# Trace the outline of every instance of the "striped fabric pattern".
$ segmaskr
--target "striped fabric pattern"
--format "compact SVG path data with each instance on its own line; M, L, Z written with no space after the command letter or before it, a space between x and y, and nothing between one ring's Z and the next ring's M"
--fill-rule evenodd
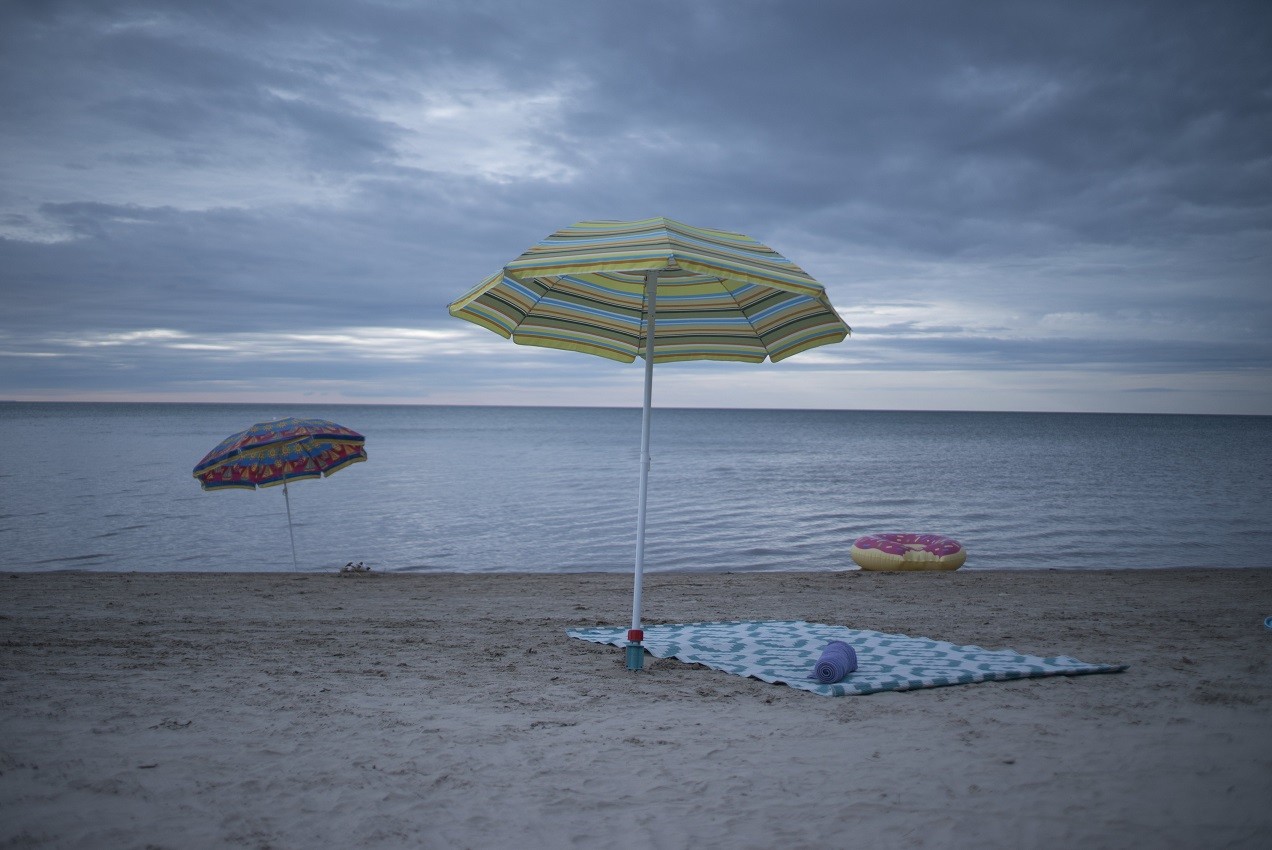
M850 332L829 301L822 286L794 263L757 241L736 233L692 227L663 217L636 221L584 221L555 232L449 305L450 313L523 344L579 351L629 363L645 352L644 273L652 268L659 271L655 325L655 362L701 359L753 362L778 361L813 347L842 341Z

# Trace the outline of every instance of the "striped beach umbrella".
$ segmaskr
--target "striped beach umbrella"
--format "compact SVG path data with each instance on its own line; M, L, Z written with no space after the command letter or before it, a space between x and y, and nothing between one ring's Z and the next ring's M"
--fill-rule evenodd
M659 362L705 359L750 362L779 361L810 348L842 341L851 331L835 311L821 285L798 266L762 243L738 233L694 227L662 217L635 221L584 221L555 232L449 305L451 315L471 321L517 343L577 351L630 363L639 355L646 359L633 609L627 657L629 668L639 669L643 655L640 612L643 569L653 364Z
M364 435L328 420L288 418L259 423L228 437L209 452L194 468L193 474L204 490L253 489L283 485L294 568L298 566L287 485L289 481L320 478L367 459Z

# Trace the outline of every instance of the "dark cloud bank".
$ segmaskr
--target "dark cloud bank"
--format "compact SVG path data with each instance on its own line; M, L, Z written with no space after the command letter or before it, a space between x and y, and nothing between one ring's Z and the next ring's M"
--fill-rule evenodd
M240 392L245 369L270 388L321 380L328 398L468 399L523 355L551 365L553 388L596 380L587 358L531 356L446 316L448 301L551 230L579 219L663 216L752 234L797 260L824 283L857 336L790 370L790 379L842 392L867 374L975 373L981 383L1008 372L1089 375L1092 393L1074 408L1272 413L1272 8L1264 3L392 3L187 3L30 2L5 4L0 23L0 282L6 306L0 325L0 395L18 397L171 396ZM380 328L418 330L417 342L360 346L338 338L350 328L374 341ZM265 344L305 333L331 337L297 346ZM575 399L546 389L545 404Z

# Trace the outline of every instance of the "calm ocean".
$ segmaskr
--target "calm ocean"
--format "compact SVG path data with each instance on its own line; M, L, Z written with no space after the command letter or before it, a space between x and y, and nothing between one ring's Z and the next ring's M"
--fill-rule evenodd
M369 460L323 480L299 482L289 488L301 570L332 571L353 560L383 571L628 571L633 563L640 410L631 409L509 408L490 407L0 403L0 424L7 449L0 475L0 566L7 570L288 571L292 568L283 490L203 492L191 475L192 466L221 439L258 421L290 415L331 419L366 434ZM848 550L856 536L881 531L934 532L956 537L969 549L966 569L1120 568L1204 566L1272 567L1272 418L1147 415L654 409L646 564L649 571L831 570L853 568Z

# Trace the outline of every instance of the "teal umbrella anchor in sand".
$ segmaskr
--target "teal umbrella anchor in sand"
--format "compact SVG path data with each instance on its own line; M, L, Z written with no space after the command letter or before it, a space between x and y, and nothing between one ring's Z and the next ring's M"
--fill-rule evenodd
M751 363L776 362L814 347L841 342L852 332L835 311L821 285L798 266L762 243L738 233L694 227L664 217L633 221L583 221L553 233L449 305L449 312L521 344L576 351L624 362L643 356L645 364L632 616L626 655L628 669L641 670L643 655L641 618L653 373L654 363L690 360L719 360Z

